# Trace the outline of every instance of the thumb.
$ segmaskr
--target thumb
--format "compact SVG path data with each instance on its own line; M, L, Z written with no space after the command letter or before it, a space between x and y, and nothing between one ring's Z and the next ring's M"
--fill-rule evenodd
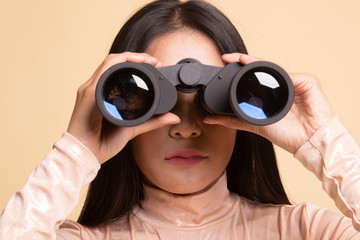
M252 124L246 122L235 116L223 115L209 115L204 118L203 122L207 124L214 125L222 125L222 126L242 131L246 131L256 133L258 132L258 128Z
M134 132L133 137L134 137L143 133L151 131L162 127L166 125L168 125L180 123L180 118L176 115L172 113L168 112L167 113L160 115L153 116L153 117L145 122L138 126L134 127Z

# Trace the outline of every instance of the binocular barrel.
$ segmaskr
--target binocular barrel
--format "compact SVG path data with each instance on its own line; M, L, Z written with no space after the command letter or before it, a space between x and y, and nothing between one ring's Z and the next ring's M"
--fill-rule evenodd
M234 115L254 125L267 125L278 121L286 115L292 106L294 95L294 89L289 75L279 66L270 62L260 61L245 65L238 63L233 63L220 67L205 65L194 59L185 59L174 65L160 68L156 68L151 64L126 62L111 66L100 78L96 90L96 101L99 109L105 119L117 126L133 126L143 123L154 115L160 114L170 111L176 104L178 91L187 92L198 92L196 97L198 105L210 114L225 114Z

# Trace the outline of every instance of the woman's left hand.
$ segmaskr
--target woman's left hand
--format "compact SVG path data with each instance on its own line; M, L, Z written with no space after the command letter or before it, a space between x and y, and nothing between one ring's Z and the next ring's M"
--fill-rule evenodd
M295 93L293 106L287 115L279 121L273 124L265 126L256 126L248 123L235 116L221 115L208 115L203 121L208 124L219 124L228 127L255 133L266 138L275 144L291 153L295 153L317 130L327 122L334 117L334 115L328 102L320 87L319 81L313 76L306 74L289 74L293 82ZM248 55L236 53L222 55L224 63L239 62L245 65L260 59Z

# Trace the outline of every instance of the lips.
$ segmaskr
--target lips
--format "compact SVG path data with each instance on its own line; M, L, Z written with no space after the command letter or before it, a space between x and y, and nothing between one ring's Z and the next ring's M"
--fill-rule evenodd
M171 154L165 157L165 161L166 160L171 163L180 166L192 166L197 164L208 158L209 157L205 154L196 150L186 149L181 149L183 150L178 150Z

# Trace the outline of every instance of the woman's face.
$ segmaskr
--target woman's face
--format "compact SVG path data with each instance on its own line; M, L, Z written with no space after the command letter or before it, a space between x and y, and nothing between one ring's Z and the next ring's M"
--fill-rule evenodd
M205 114L196 106L195 99L196 93L178 93L178 100L172 112L179 116L181 120L180 124L166 126L156 130L137 136L133 141L135 161L149 182L154 185L166 191L179 194L186 194L199 192L205 189L220 177L224 171L231 157L235 141L236 131L232 129L217 125L208 125L203 122ZM190 57L199 60L204 64L218 66L223 66L220 53L211 39L204 35L196 31L189 29L185 29L164 35L154 39L145 52L157 58L164 66L176 64L181 59Z

